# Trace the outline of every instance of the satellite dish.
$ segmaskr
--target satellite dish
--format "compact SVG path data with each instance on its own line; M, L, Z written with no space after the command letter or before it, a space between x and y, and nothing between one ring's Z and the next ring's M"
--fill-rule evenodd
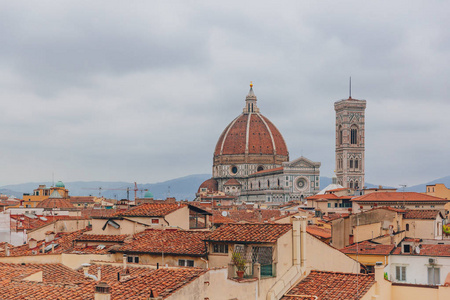
M416 254L420 254L420 247L418 246L416 246L415 249Z
M227 217L228 213L225 211L223 211L222 214L223 217Z

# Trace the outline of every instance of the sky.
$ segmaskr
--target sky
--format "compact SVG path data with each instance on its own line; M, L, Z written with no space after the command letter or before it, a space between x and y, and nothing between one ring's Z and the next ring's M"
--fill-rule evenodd
M391 186L419 184L450 175L450 107L448 81L450 77L450 1L424 1L220 1L12 1L0 0L0 167L0 185L30 182L61 181L123 181L143 183L159 182L192 174L211 173L214 147L222 131L241 111L252 80L261 112L274 123L283 135L292 159L302 156L322 163L320 175L330 177L334 175L335 133L334 102L349 97L349 77L352 76L352 98L367 100L366 119L366 182Z

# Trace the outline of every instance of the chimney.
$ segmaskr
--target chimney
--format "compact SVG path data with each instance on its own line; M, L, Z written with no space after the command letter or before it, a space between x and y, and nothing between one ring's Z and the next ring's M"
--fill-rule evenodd
M301 244L301 221L299 216L294 216L290 219L292 220L292 225L293 229L292 233L293 237L293 264L296 265L300 265L301 261L301 248L300 250Z
M382 286L385 282L384 281L384 266L382 262L376 262L375 269L375 278L376 286L375 291L376 295L380 295L381 289L381 284Z
M37 241L33 238L32 237L29 241L29 249L32 249L37 247Z
M7 243L5 245L5 256L10 256L10 250Z
M92 279L96 281L98 281L98 278L94 275L88 273L89 271L89 267L92 266L88 263L83 263L85 264L82 264L84 275L84 276Z
M111 298L111 290L110 286L107 283L103 282L98 283L95 288L94 299L97 300L110 300Z
M127 254L123 254L123 269L125 270L127 267Z
M55 233L52 231L47 231L45 234L45 241L46 243L50 242L54 240Z
M161 297L159 297L157 291L153 289L150 289L150 294L148 299L151 300L159 300L163 298Z
M304 268L306 264L306 232L307 222L307 218L306 216L302 216L301 219L301 248L300 252L301 258L301 267Z
M97 275L98 282L99 281L101 280L101 268L99 265Z

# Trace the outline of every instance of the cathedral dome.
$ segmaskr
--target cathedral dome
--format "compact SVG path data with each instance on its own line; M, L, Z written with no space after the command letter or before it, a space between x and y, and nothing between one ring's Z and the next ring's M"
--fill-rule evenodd
M246 98L246 105L243 112L228 125L222 133L216 145L214 153L214 163L217 164L232 160L234 164L243 163L251 163L251 157L258 157L258 161L262 163L264 159L269 163L280 163L289 160L287 147L283 137L279 131L271 121L260 113L259 109L256 105L256 98L251 84L250 90Z

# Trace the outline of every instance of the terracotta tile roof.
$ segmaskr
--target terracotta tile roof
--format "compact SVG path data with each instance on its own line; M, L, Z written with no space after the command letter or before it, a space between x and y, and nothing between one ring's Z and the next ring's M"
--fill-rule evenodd
M224 186L241 186L241 183L234 178L232 178L230 179L224 183Z
M275 243L278 239L280 237L292 229L292 224L273 224L267 223L263 224L259 223L253 224L229 224L223 225L211 233L211 234L207 240L212 241L247 243Z
M338 192L339 191L347 190L349 188L337 188L335 189L327 190L326 193Z
M317 271L313 270L306 278L302 280L284 295L280 300L288 300L311 299L323 300L362 299L375 282L374 278L372 275L331 272ZM298 297L293 295L305 295L305 297ZM358 293L354 292L358 289Z
M77 242L113 242L122 243L124 242L126 238L130 237L131 236L126 234L122 235L106 235L90 234L86 233L81 235L74 240Z
M204 256L207 252L204 241L210 233L206 231L195 231L173 230L147 229L145 231L135 234L132 240L127 241L120 248L116 248L111 252L132 253L141 253L160 254L160 253L176 255L183 255Z
M251 210L234 210L228 211L228 217L232 219L236 222L267 222L275 219L281 216L288 216L288 214L284 213L277 209L253 209Z
M95 196L69 196L69 201L72 203L94 203Z
M217 192L218 190L218 183L215 179L211 178L202 183L199 187L198 191L196 192L200 193L202 188L206 188L209 192Z
M128 217L162 217L167 215L181 208L187 206L183 204L160 204L146 203L138 206L125 211L117 213L115 216Z
M440 211L438 210L407 210L403 217L405 219L428 219L435 220L440 213Z
M340 251L346 254L354 254L358 253L360 255L389 255L391 252L395 247L395 245L385 245L369 242L371 241L366 241L348 246L344 248L340 249Z
M420 256L435 256L450 257L450 245L448 244L444 245L440 244L420 244L420 253L418 254L414 251L411 252L413 253L401 253L401 242L395 249L392 253L392 254L397 255Z
M328 214L326 217L325 215L321 218L324 218L322 219L328 222L331 221L341 218L349 216L349 214L347 213L334 213L332 214Z
M308 225L306 229L307 232L311 234L320 238L324 238L326 239L331 238L331 229L330 229L315 225Z
M11 215L11 220L10 225L12 230L16 231L25 230L23 229L29 230L33 230L39 228L56 221L61 220L86 220L86 217L70 216L52 216L36 215L36 218L31 218L25 215Z
M400 202L449 202L449 200L420 193L412 192L376 192L353 198L351 201L362 202L393 202L391 201Z
M329 200L337 199L341 198L334 194L317 194L312 196L306 197L307 200L320 200L322 199Z
M28 264L24 265L16 264L1 264L0 269L0 276L1 280L0 293L2 299L70 299L80 300L85 299L94 300L94 287L99 283L83 276L83 270L74 271L61 265L53 264ZM105 265L90 265L89 274L97 275L97 267L101 268L101 281L106 282L111 288L111 299L129 299L148 300L151 289L164 299L207 272L207 270L195 268L155 269L128 267L129 273L126 280L117 281L117 273L123 271L122 267ZM22 281L23 277L43 270L43 282Z
M111 209L103 209L93 208L89 207L91 208L85 208L81 209L81 212L82 216L93 217L108 217L112 216L116 214L120 211L122 211L123 210Z
M212 222L215 224L222 224L233 223L236 221L233 219L222 215L222 212L218 211L213 211L213 215Z
M47 198L36 205L37 208L42 208L51 209L55 208L64 209L73 209L75 208L73 204L67 199L61 198Z
M29 244L25 244L20 246L10 248L10 256L25 256L44 255L56 253L65 253L73 251L74 247L74 243L75 239L84 233L87 229L84 229L69 233L60 233L56 234L55 239L50 242L45 242L45 240L37 241L37 246L30 249ZM53 244L59 244L54 249L54 253L50 250L46 253L41 253L42 249ZM0 248L0 257L6 256L5 250Z

